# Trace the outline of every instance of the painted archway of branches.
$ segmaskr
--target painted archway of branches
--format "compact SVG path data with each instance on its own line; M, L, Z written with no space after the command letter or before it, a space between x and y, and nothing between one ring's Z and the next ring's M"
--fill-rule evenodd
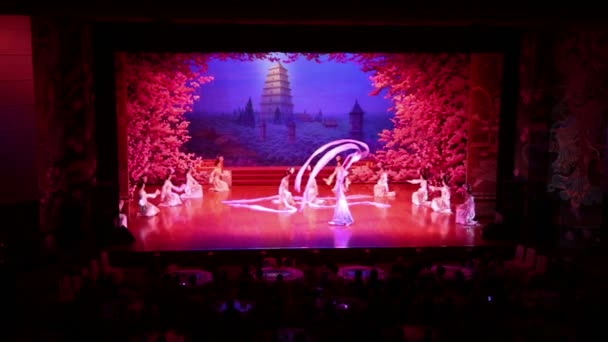
M215 59L249 61L264 59L289 63L301 58L321 63L324 56L333 61L358 63L363 71L370 74L370 81L375 89L369 96L379 96L383 91L392 101L393 105L389 110L394 113L394 129L381 132L378 138L385 146L372 157L388 169L392 181L400 181L418 177L420 168L430 168L430 173L438 177L445 176L454 187L461 187L465 181L467 118L470 84L470 60L468 54L384 54L374 53L352 54L332 54L292 53L280 56L270 53L246 54L192 54L134 53L127 56L126 77L128 93L127 115L129 176L131 184L145 174L152 182L164 176L170 168L180 172L199 163L201 158L182 151L182 145L191 138L188 132L189 123L183 115L192 110L198 89L213 80L213 76L207 74L209 61ZM375 181L375 172L362 168L354 171L354 177L361 181Z

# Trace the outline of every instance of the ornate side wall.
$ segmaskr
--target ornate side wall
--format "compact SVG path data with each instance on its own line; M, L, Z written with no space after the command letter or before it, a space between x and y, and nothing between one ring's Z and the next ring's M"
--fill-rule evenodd
M63 245L72 247L79 245L83 238L92 237L92 222L93 196L96 183L96 157L94 92L93 81L93 57L91 27L87 22L65 18L32 17L32 33L35 80L36 110L38 125L39 155L39 181L41 189L41 230L55 232L59 242Z

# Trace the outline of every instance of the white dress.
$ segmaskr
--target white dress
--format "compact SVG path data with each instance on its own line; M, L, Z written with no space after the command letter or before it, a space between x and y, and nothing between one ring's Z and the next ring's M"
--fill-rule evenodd
M127 215L122 213L119 213L118 220L118 227L122 227L127 228L128 220Z
M336 196L336 203L333 218L329 223L333 225L346 226L353 224L354 220L350 211L346 196L344 192L345 186L345 179L348 175L348 171L341 167L337 170L336 183L334 189Z
M122 214L123 205L124 207L124 202L121 200L119 203L119 209L118 207L119 214L117 220L116 225L118 228L122 227L127 228L128 220L127 215L123 213Z
M390 192L388 186L388 176L386 172L382 172L379 179L377 183L374 187L374 196L377 197L391 197L395 196L395 192Z
M464 203L457 206L456 213L456 223L469 226L477 225L477 221L474 220L476 215L475 208L475 203L473 195L468 195Z
M278 191L278 197L279 197L278 201L279 203L287 208L294 209L295 207L295 202L293 198L292 194L289 190L289 179L290 177L291 176L287 175L282 178Z
M336 192L336 190L338 186L338 178L337 180L339 173L345 168L342 166L336 166L335 170L334 171L329 177L324 179L327 185L331 185L332 181L333 183L334 178L336 178L336 182L332 190L332 191ZM340 180L342 187L342 191L346 192L347 190L348 192L351 182L347 175L346 177L345 177L341 180Z
M412 204L419 206L427 205L429 204L428 199L427 181L426 180L421 178L421 179L407 181L410 183L415 184L420 184L420 186L418 190L412 193Z
M451 213L451 196L449 186L445 185L439 188L441 192L441 196L433 199L431 202L431 207L435 212L444 213Z
M222 171L220 167L215 167L210 176L210 182L212 186L211 190L217 192L224 192L229 191L229 187L227 183L226 182L222 180Z
M190 172L189 171L186 175L186 182L183 187L183 189L184 193L179 196L183 199L190 198L203 198L203 189L201 185L196 181Z
M302 209L305 205L311 205L320 204L324 203L324 200L318 198L319 193L318 184L317 185L316 179L309 179L310 185L309 187L308 185L303 195L303 197L301 205Z
M319 192L318 187L316 180L312 180L310 188L309 188L305 194L305 198L308 203L314 203L318 200L318 196Z
M181 205L182 203L180 196L173 191L179 191L179 188L175 187L172 183L170 179L167 179L164 184L161 191L161 202L159 206L171 207Z
M160 192L157 191L151 194L146 193L145 189L142 187L138 193L138 203L140 211L137 215L149 217L157 215L160 211L158 207L148 202L148 198L156 198Z

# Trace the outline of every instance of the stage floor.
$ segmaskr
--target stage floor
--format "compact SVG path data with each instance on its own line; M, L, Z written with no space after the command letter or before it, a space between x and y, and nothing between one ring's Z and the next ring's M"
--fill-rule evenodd
M136 239L132 250L145 252L166 251L187 251L245 249L356 248L441 247L477 246L490 244L481 239L481 228L465 228L456 224L454 215L433 213L431 209L411 205L411 194L418 187L408 184L397 184L390 187L397 193L395 198L386 199L370 198L349 200L349 202L374 201L390 205L387 209L369 205L355 205L349 206L356 223L348 227L333 226L328 223L333 217L333 208L305 208L304 212L286 213L268 212L226 205L221 201L251 199L276 195L278 186L234 186L230 192L220 193L205 191L203 199L188 199L180 206L168 208L160 207L160 212L157 216L149 218L137 216L137 203L132 200L128 221L129 229ZM346 195L373 195L373 185L354 184ZM329 206L333 203L331 188L319 183L321 197L327 197ZM271 209L278 209L279 205L269 200L255 204ZM159 200L153 199L155 205Z

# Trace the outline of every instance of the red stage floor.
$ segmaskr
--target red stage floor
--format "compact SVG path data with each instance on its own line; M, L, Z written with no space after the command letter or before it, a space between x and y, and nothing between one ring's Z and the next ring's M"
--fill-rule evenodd
M151 218L137 217L137 203L131 203L129 229L137 240L134 247L134 251L180 251L241 249L312 248L348 248L474 246L487 245L481 238L481 229L466 228L455 224L454 215L436 214L429 208L419 208L411 204L411 193L418 187L400 184L390 187L398 193L394 199L375 199L391 206L387 209L364 205L354 205L350 208L355 221L351 227L336 227L328 224L333 214L333 208L310 208L292 214L255 211L251 209L232 207L222 203L223 200L247 199L276 195L278 186L235 186L229 193L204 192L204 199L185 200L182 206L167 208L161 207L158 215ZM373 195L373 185L354 184L347 195ZM330 188L319 183L321 196L332 196ZM273 209L279 206L268 201L260 204ZM374 201L373 197L365 200Z

